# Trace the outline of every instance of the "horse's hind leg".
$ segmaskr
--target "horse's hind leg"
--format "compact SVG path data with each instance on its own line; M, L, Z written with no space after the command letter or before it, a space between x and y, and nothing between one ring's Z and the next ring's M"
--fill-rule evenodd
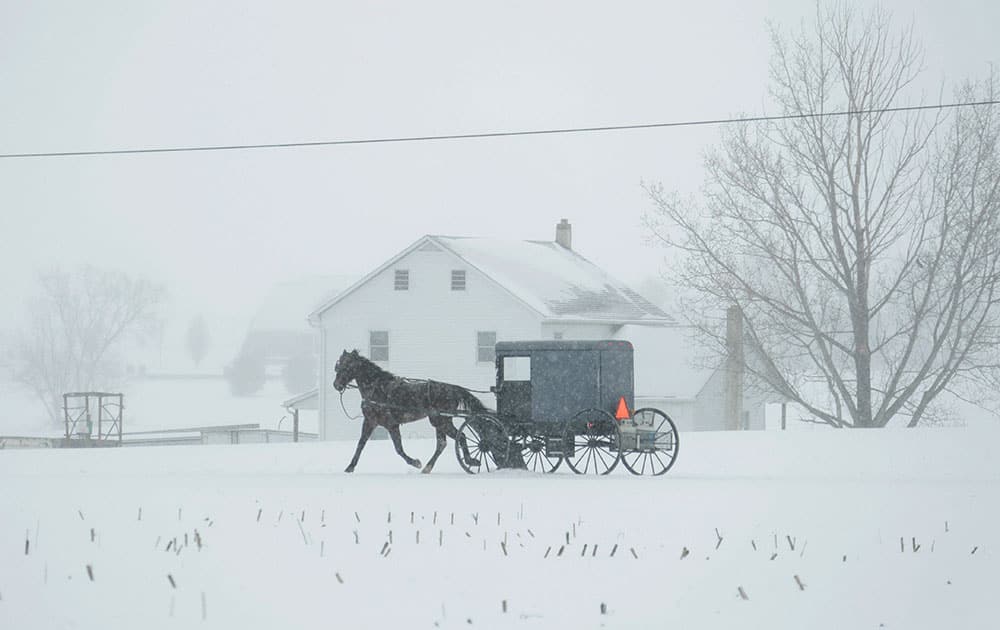
M404 451L403 449L400 432L398 424L388 427L388 431L394 445L396 452L411 466L417 468L421 468L421 463L419 459L410 458Z
M437 441L436 446L436 450L429 461L421 471L426 474L431 472L438 458L446 447L447 443L447 436L444 425L446 422L450 423L450 419L443 416L430 417L430 421L435 428Z

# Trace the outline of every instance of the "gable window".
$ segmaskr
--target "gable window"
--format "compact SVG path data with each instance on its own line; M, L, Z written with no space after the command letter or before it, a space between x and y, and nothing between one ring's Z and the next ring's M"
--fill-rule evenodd
M477 334L477 362L484 363L493 363L495 360L496 331L479 331Z
M373 361L387 362L389 359L389 332L385 330L370 330L369 347L369 358Z
M464 291L466 288L466 274L465 270L452 270L451 275L451 291Z
M409 271L404 269L395 269L394 288L397 291L405 291L409 289Z

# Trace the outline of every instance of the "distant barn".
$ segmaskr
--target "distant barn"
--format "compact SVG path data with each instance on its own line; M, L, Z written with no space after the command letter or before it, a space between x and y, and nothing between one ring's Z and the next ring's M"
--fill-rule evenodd
M259 369L262 380L265 372L275 376L285 376L291 390L296 393L314 382L318 364L318 349L315 342L315 332L309 325L304 315L351 284L357 278L332 275L306 277L280 283L273 287L261 302L253 317L239 350L227 370L227 375L231 375L232 366L252 364L254 371ZM252 385L242 393L253 393Z

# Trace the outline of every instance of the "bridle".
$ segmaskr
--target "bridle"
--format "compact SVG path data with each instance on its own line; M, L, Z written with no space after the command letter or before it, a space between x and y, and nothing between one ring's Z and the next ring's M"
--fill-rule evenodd
M334 388L339 392L340 404L345 415L350 420L356 420L362 417L363 413L357 416L352 416L346 409L346 407L343 401L343 397L346 390L351 389L360 389L358 385L353 383L354 379L352 376L351 380L346 383L342 389L336 387L336 380L335 378ZM338 373L341 366L339 359L334 369Z
M346 407L343 401L344 392L348 389L358 389L357 385L348 384L345 388L339 391L340 404L345 415L349 420L356 420L362 417L363 413L357 416L352 416L348 411L347 413Z

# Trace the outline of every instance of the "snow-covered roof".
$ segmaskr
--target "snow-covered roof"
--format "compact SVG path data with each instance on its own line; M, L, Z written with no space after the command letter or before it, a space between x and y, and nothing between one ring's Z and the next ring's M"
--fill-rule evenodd
M314 321L335 304L373 277L411 252L425 247L435 247L447 251L482 273L547 320L594 321L623 324L636 323L655 325L670 325L675 321L659 308L632 289L577 253L552 241L523 241L488 238L430 235L423 237L351 287L320 306L310 314L309 319Z
M587 319L621 321L648 320L652 323L668 323L673 321L667 314L632 289L574 251L551 241L522 241L467 237L431 236L434 241L451 251L505 288L547 318L554 319Z
M706 357L704 349L695 342L692 328L685 326L656 327L627 325L620 328L614 336L618 339L627 340L633 344L634 352L635 390L637 396L685 399L694 399L702 389L716 369Z
M284 401L281 406L290 409L295 408L301 410L314 410L318 409L318 388L314 388L306 391Z

